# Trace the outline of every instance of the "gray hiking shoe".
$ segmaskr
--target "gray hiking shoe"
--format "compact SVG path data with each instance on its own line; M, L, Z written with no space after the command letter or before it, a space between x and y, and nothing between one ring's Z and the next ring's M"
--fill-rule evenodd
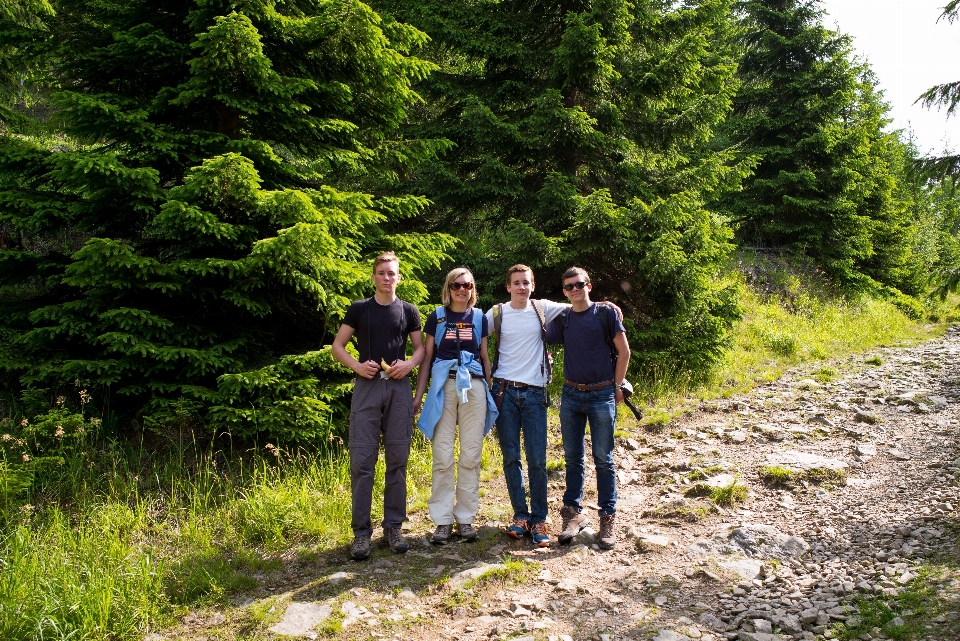
M390 550L395 553L399 554L407 552L409 548L409 544L401 532L401 528L384 528L384 536L387 541Z
M617 541L615 533L615 514L600 514L600 531L598 535L598 544L601 549L613 549L616 545Z
M562 544L567 544L583 529L589 524L589 520L586 515L577 511L574 506L564 505L560 511L562 522L563 531L557 537L558 542Z
M464 542L472 542L476 540L478 533L476 529L471 524L461 523L457 523L457 529L458 533Z
M453 528L452 524L447 524L445 525L438 525L434 532L431 540L433 544L444 545L449 542Z
M350 550L351 558L355 560L361 560L365 559L370 555L371 549L371 538L369 534L365 535L356 535Z

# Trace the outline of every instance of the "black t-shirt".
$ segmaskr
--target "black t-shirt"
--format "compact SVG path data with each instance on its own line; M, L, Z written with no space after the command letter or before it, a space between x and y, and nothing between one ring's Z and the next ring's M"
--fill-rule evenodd
M409 334L420 330L421 322L419 311L413 304L396 298L390 305L380 305L374 297L353 302L346 312L343 323L353 328L356 334L360 363L373 359L379 364L381 359L389 363L406 357L406 341Z
M437 315L435 310L429 315L424 328L425 333L435 337L435 360L448 360L457 359L459 355L456 346L457 333L454 323L473 323L474 308L472 307L464 312L454 312L446 308L446 324L443 337L436 341ZM473 327L460 329L460 349L471 353L479 360L480 352L474 340ZM480 338L488 336L488 322L485 316L481 314L481 325L479 334Z

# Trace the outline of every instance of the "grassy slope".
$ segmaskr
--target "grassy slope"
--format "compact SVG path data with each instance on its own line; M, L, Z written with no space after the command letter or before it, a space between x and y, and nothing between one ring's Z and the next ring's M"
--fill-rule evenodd
M325 457L288 453L269 446L259 452L185 460L181 453L148 457L141 451L124 451L100 445L83 465L69 466L68 474L4 504L0 549L0 638L11 640L45 638L133 639L164 625L188 608L226 602L230 594L250 588L263 573L279 571L291 555L308 559L349 542L349 467L343 454ZM737 328L728 360L711 381L699 386L649 377L640 393L648 402L647 422L658 422L703 398L734 394L802 363L840 357L877 346L931 338L941 326L914 323L888 303L866 300L850 303L802 294L799 287L789 309L752 292L743 300L747 313ZM427 442L417 438L408 468L412 518L424 520L430 483L430 456ZM499 475L499 451L485 447L483 480ZM383 472L381 461L375 493L381 492ZM631 417L624 429L638 427Z

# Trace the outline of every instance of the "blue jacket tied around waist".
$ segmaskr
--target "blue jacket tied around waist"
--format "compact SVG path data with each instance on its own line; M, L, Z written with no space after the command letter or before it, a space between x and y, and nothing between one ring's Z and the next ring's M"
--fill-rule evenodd
M456 382L457 392L462 402L467 402L467 390L471 389L474 383L471 373L483 377L482 363L470 352L461 351L460 366L456 359L440 360L435 361L431 369L431 384L424 402L419 421L417 426L427 439L432 440L435 427L442 413L444 401L444 386L451 370L456 370ZM498 415L493 397L482 378L477 383L484 386L487 407L484 436L490 431Z

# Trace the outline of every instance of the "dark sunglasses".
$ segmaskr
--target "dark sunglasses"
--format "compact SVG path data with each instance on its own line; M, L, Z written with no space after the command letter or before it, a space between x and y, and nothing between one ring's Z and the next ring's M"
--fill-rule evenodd
M575 289L579 289L581 290L585 288L588 283L582 281L578 281L580 282L564 284L563 287L564 290L569 292Z
M474 286L474 282L455 282L450 283L450 290L457 291L461 289L464 289L468 291L472 290Z

